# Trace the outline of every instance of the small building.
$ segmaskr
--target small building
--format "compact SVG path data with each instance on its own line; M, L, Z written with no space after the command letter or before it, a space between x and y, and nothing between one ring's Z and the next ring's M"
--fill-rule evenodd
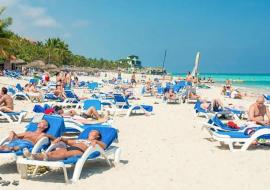
M27 64L26 63L24 60L20 59L11 59L13 60L9 60L4 62L4 66L3 69L12 70L22 71L22 67Z
M144 69L145 73L153 75L163 75L167 73L166 70L161 67L147 67Z
M128 64L129 68L133 69L131 70L137 69L141 69L142 67L141 61L140 61L138 56L135 55L132 55L128 56L128 57L124 59L120 59L119 61L120 65L122 62L122 64L124 63Z
M139 57L135 55L131 55L126 58L127 59L127 63L129 64L131 68L141 68L142 67L141 62L139 59Z

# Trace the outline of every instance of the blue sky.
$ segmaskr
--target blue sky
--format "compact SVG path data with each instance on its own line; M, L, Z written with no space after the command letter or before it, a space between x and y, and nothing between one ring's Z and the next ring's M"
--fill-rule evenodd
M0 4L8 7L6 14L15 18L11 29L21 35L37 40L43 40L49 37L59 37L63 39L69 44L72 51L88 57L103 58L116 60L131 54L139 55L144 66L161 66L163 58L164 50L167 49L168 53L166 67L170 72L186 72L192 69L196 52L201 51L201 72L270 73L270 10L270 1L266 0L0 0Z

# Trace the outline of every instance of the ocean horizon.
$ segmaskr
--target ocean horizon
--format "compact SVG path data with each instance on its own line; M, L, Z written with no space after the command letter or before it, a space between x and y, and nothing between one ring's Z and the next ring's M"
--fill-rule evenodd
M208 79L210 76L214 81L214 82L219 84L226 83L224 82L228 79L233 81L233 85L241 87L261 88L266 88L270 90L270 74L264 74L266 73L261 74L255 73L251 74L253 73L200 73L199 76L202 80L203 78ZM182 77L186 76L186 73L172 73L173 76L180 76Z

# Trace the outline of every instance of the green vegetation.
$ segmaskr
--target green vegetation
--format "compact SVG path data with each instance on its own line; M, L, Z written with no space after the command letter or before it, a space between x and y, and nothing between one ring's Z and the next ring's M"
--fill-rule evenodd
M0 61L8 60L11 55L17 56L17 58L25 60L26 62L30 62L36 60L42 60L48 64L54 64L58 66L67 65L72 66L85 67L89 67L103 69L116 69L119 67L124 68L128 68L128 64L125 62L114 61L102 59L87 58L83 56L73 54L69 48L68 44L59 38L50 38L42 42L34 42L30 40L23 38L7 29L12 23L12 18L2 18L2 15L5 9L6 8L0 8Z

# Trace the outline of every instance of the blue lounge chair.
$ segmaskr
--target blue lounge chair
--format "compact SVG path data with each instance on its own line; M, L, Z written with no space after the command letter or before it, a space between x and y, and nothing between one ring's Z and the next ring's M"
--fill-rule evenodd
M124 114L125 115L128 117L132 115L133 114L141 114L152 113L153 111L153 106L149 105L130 105L128 101L128 98L126 98L121 94L114 94L114 106L115 104L117 111L116 109L117 114L122 115Z
M30 100L29 94L28 96L23 90L23 87L18 83L17 82L16 87L15 94L14 92L12 97L14 100L17 99Z
M230 131L228 132L233 131L242 131L246 129L246 127L241 127L238 129L230 127L222 122L216 115L215 116L210 119L209 119L207 123L203 123L202 127L203 129L206 128L210 133L210 135L212 131Z
M229 118L230 116L230 118L235 117L233 118L239 119L237 115L237 114L234 113L230 110L222 109L216 112L209 110L211 111L207 110L206 110L202 108L201 107L202 101L201 103L198 99L194 106L195 114L200 117L201 116L207 118L205 119L210 119L214 117L216 114L219 118L222 115L224 115Z
M65 131L65 127L63 118L57 116L45 115L44 115L43 119L44 119L48 122L49 126L49 127L46 132L46 133L55 137L60 137ZM0 151L0 159L9 160L9 161L13 161L17 160L17 157L22 155L22 150L19 150L15 152L11 151ZM49 146L49 140L47 137L43 137L32 147L29 149L33 152L31 153L36 153L40 151L43 148L45 148ZM37 123L30 122L26 127L26 131L35 131L37 127ZM0 141L0 145L4 145L8 143L9 143L8 138L6 137Z
M6 120L10 123L14 124L18 124L22 122L22 119L26 116L27 112L26 111L14 112L4 112L0 111L0 117L2 120Z
M266 104L270 105L270 95L265 94L263 95L266 101Z
M240 146L241 148L237 150L244 151L246 151L253 142L259 138L270 139L270 128L268 127L256 127L258 128L254 128L252 133L248 134L246 129L246 131L214 131L212 134L212 138L220 142L228 145L230 150L232 151L236 151L235 146L236 145Z
M102 137L101 141L107 145L104 151L99 145L95 145L95 147L91 146L80 156L76 156L70 157L64 160L58 161L42 161L30 160L23 158L18 159L17 164L22 178L25 178L27 176L26 167L28 165L42 166L46 166L56 168L62 168L64 172L65 183L71 182L75 182L79 180L81 172L83 168L84 163L90 160L93 160L101 157L105 159L109 166L111 166L111 161L107 158L112 155L114 160L114 165L119 164L121 149L115 146L110 146L113 142L117 141L118 136L117 135L117 130L113 128L92 126L86 129L79 135L78 139L87 139L89 134L93 130L97 130L101 133ZM61 142L60 143L52 145L45 152L49 152L57 148L63 148L67 146ZM69 181L67 173L67 168L71 167L75 166L72 179Z

